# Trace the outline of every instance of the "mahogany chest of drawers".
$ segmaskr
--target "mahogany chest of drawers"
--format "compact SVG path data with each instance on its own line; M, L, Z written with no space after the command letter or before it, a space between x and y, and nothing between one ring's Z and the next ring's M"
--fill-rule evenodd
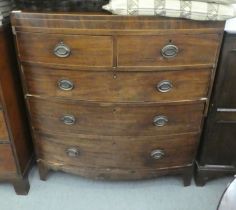
M137 17L117 16L104 13L90 13L68 14L14 12L12 16L12 23L17 45L26 102L28 107L41 179L45 180L50 169L59 170L97 179L123 180L153 178L161 175L176 174L183 176L185 186L189 185L192 177L192 171L202 126L202 121L208 98L210 94L223 33L224 22L200 22L177 19L154 17Z
M29 183L27 177L28 170L29 170L33 159L33 155L30 134L28 126L27 118L23 96L20 84L19 73L17 70L16 56L14 46L14 42L9 21L3 24L0 28L0 55L1 53L0 62L0 181L7 181L13 184L14 187L17 194L27 194L29 190Z
M236 34L233 34L225 32L224 40L219 62L217 74L213 90L212 98L211 98L209 111L204 128L204 131L202 137L201 144L197 160L197 164L196 183L199 185L204 185L208 180L230 174L233 175L236 171L236 143L235 139L236 135L236 99L235 94L236 82L235 84L236 76Z

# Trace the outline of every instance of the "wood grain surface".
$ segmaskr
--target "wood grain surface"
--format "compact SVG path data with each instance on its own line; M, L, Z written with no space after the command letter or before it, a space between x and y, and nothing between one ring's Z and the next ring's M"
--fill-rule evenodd
M61 133L65 133L68 135L87 134L111 136L152 136L193 132L200 132L202 120L202 115L204 107L203 103L183 105L172 105L158 106L155 104L151 105L141 104L142 105L134 104L115 104L105 103L101 104L97 103L78 102L72 103L71 101L51 100L46 99L42 100L37 98L29 97L28 102L30 109L32 126L35 129L46 132ZM153 123L155 116L166 116L168 119L168 123L162 127L155 126ZM63 117L68 115L75 117L75 125L66 125L62 120Z
M193 163L195 152L195 148L198 143L199 134L194 134L170 136L148 137L121 137L117 136L107 137L97 137L91 136L87 138L78 136L74 137L70 137L66 135L55 135L36 133L35 132L38 157L49 163L62 169L70 167L78 168L74 170L82 171L88 169L90 174L86 173L89 177L98 178L103 174L107 174L109 178L116 177L116 171L123 170L128 172L125 179L131 179L135 177L140 177L151 176L147 174L148 170L153 171L160 169L165 169L173 167L183 167ZM165 155L160 160L156 160L151 157L151 152L156 149L160 149L164 151ZM71 148L77 149L79 153L77 157L68 157L67 150ZM182 156L178 154L182 152Z
M113 50L112 37L108 36L90 36L68 35L61 35L38 33L18 33L17 37L19 56L22 61L29 61L39 63L49 63L54 64L54 63L70 65L79 66L112 66L113 57L112 59ZM62 42L70 48L71 53L68 57L64 58L60 58L54 55L54 50L57 45Z
M0 113L0 142L2 141L4 142L9 141L9 136L8 131L6 125L5 119L2 110Z
M67 99L91 101L122 102L157 102L162 103L174 101L200 100L207 97L208 93L208 87L211 75L211 71L206 69L200 70L171 71L153 72L97 72L80 70L76 71L52 69L26 65L22 67L24 72L27 92L29 95L64 98ZM168 80L173 86L170 91L164 93L158 90L158 85L162 82ZM66 80L73 83L73 88L68 91L62 90L57 84L62 80Z
M148 16L124 16L110 15L106 13L44 13L14 12L11 18L13 29L16 35L18 54L21 66L22 81L31 121L38 161L40 178L46 180L48 173L51 169L64 171L92 178L113 179L140 179L156 177L160 175L177 174L182 175L185 186L190 185L193 171L193 161L197 150L199 137L202 128L203 114L207 112L206 104L210 96L225 22L206 22ZM61 42L71 49L69 57L64 58L57 58L53 53L55 46ZM166 157L157 161L150 160L150 153L154 150L166 150ZM173 58L165 58L162 52L167 45L174 45L177 53ZM170 91L164 93L157 90L157 85L164 81L170 82L172 87ZM58 83L62 80L66 80L74 87L67 91L61 89ZM159 118L165 126L158 126L153 122ZM72 159L73 154L77 157Z

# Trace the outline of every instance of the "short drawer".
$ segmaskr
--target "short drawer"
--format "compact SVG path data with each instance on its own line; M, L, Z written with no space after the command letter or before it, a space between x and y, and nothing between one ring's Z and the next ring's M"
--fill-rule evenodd
M211 70L200 70L172 71L150 72L118 72L114 74L111 72L74 71L50 69L28 66L23 66L26 82L27 90L28 94L33 95L53 97L60 97L68 99L72 99L94 101L121 102L162 102L188 100L198 100L207 96L209 82L211 74Z
M159 106L155 104L150 105L142 104L123 104L101 103L73 102L69 101L37 99L29 96L28 101L30 109L31 119L34 129L45 132L62 133L69 135L78 134L82 134L112 136L151 136L192 132L199 132L201 127L202 115L204 107L204 103L191 104L185 105L165 105Z
M2 174L15 173L16 171L16 167L13 155L11 148L11 146L7 144L0 144L0 177Z
M3 141L4 141L4 142L9 140L8 132L7 129L5 120L4 115L2 111L0 111L0 142Z
M26 61L39 63L54 64L73 66L104 66L111 67L113 60L113 50L112 37L108 36L98 36L68 35L64 35L33 33L17 33L17 42L19 54L21 61Z
M196 151L198 145L199 135L197 134L167 136L145 137L140 136L138 137L126 137L128 136L121 137L117 136L109 137L92 137L94 136L87 137L79 136L69 137L66 135L54 135L38 133L35 133L36 141L36 148L38 152L38 158L63 168L67 166L73 166L74 170L85 169L85 168L102 169L108 173L114 173L116 169L125 169L131 171L133 171L130 176L135 175L135 173L140 173L144 170L152 170L173 167L185 166L193 162Z
M169 34L171 35L147 36L119 36L117 41L118 57L118 66L122 67L123 66L141 66L145 67L152 66L173 67L178 66L210 64L214 64L216 62L216 58L220 40L220 36L216 34L203 34L187 35Z

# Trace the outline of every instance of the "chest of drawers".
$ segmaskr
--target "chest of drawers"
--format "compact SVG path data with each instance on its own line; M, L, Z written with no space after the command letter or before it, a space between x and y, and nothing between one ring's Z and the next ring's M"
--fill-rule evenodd
M17 66L16 57L14 49L14 42L9 21L0 26L0 55L1 53L0 62L0 181L7 181L13 184L14 187L17 194L26 195L29 190L29 183L27 177L33 159L33 155L30 134L26 114L25 106L19 79L19 73L17 70Z
M201 186L205 184L209 180L223 176L235 174L236 170L236 143L235 139L236 133L236 108L235 91L234 87L236 87L235 83L236 75L235 71L236 65L236 34L225 32L223 44L216 78L210 103L210 107L204 128L204 130L201 141L201 144L197 160L197 164L196 183Z
M202 122L213 80L224 27L224 22L199 22L177 19L154 17L136 17L116 16L103 13L89 13L69 14L13 12L12 23L17 45L25 96L28 107L41 179L45 180L50 169L59 170L97 179L123 180L153 178L161 175L176 174L183 176L185 185L190 185L194 160L198 145L199 136L201 132Z

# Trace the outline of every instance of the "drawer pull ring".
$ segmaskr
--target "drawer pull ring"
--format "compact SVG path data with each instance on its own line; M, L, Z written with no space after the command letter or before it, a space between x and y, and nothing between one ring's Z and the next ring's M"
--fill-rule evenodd
M165 58L172 58L176 57L179 51L178 47L172 44L167 44L169 45L164 46L161 51L162 56Z
M164 150L153 150L150 155L151 157L152 158L156 160L159 160L164 158L165 154Z
M162 127L166 125L167 125L168 121L168 118L165 116L156 116L153 121L154 125L158 127Z
M76 122L76 118L74 116L70 115L66 115L61 118L62 122L66 125L74 125Z
M168 80L164 80L160 82L157 86L157 90L160 92L165 93L171 91L171 90L173 87L173 85L171 81Z
M62 42L59 43L59 45L58 43L54 49L54 53L57 57L64 58L68 57L71 53L71 51L69 47Z
M78 149L76 148L70 148L66 150L66 152L67 156L73 158L78 157L80 153Z
M72 82L68 80L63 80L65 79L58 81L58 86L61 90L68 91L72 90L74 87L74 86L73 82Z

